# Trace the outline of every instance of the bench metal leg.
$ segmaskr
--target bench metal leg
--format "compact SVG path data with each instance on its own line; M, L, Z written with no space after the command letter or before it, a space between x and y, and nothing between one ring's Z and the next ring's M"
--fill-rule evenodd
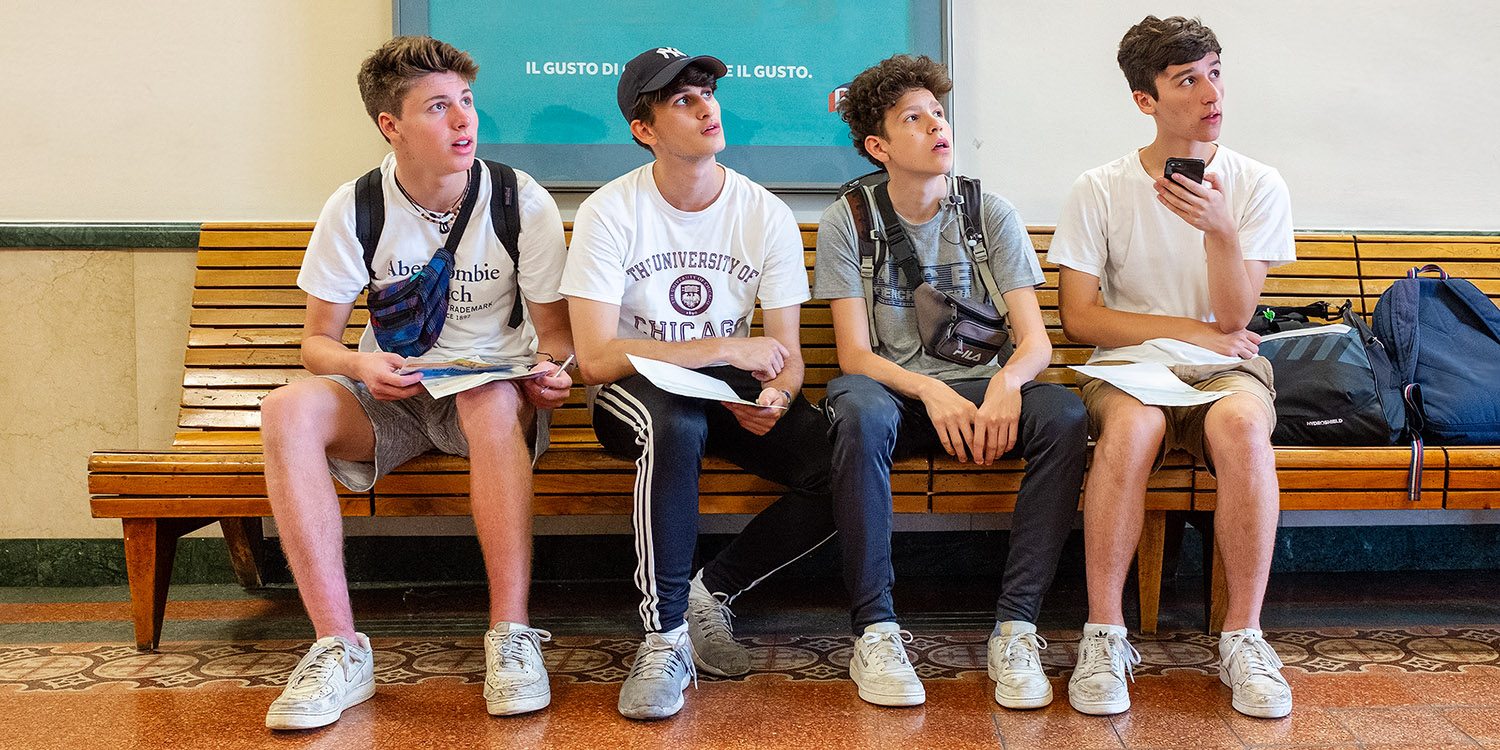
M1153 635L1157 630L1166 534L1166 510L1148 510L1145 514L1144 522L1137 550L1137 570L1140 611L1140 632Z
M250 589L260 588L263 584L259 567L263 539L261 518L257 517L251 518L236 517L220 519L220 524L237 580L243 588Z
M137 648L144 650L154 649L159 642L165 607L178 538L217 519L174 519L122 518L127 572L132 602L132 609Z

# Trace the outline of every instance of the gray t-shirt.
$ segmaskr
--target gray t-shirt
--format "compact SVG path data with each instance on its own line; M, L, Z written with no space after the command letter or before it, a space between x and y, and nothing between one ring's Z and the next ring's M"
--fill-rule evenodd
M873 281L874 315L877 338L875 353L913 372L948 382L994 376L1002 362L969 367L929 356L921 349L912 289L899 281L898 269L883 250ZM926 281L942 292L985 300L989 297L961 241L958 209L946 201L935 217L918 226L901 219ZM1027 230L1014 207L1002 197L988 192L983 194L983 216L990 266L1001 294L1020 287L1040 285L1045 280ZM864 297L857 243L852 218L844 199L831 204L821 217L817 240L813 297L829 299ZM1004 310L1003 301L997 301L997 308Z

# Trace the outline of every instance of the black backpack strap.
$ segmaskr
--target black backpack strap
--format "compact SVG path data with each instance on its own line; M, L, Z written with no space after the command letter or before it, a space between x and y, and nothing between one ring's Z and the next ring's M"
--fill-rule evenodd
M355 184L356 236L362 248L365 263L370 275L370 283L373 284L375 277L373 262L378 242L382 232L385 217L381 170L377 167L359 178Z
M843 197L848 207L853 222L856 245L859 251L860 273L866 307L869 338L872 348L878 346L878 337L875 329L873 281L878 259L878 248L872 223L871 189L863 185L855 184Z
M992 304L1003 314L1007 311L989 263L989 257L982 213L983 198L979 180L964 176L956 176L954 180L954 187L951 199L959 208L961 228L964 243L975 264L979 276Z
M520 327L523 321L523 303L519 280L519 235L521 227L518 194L518 181L514 169L502 163L483 160L491 174L492 190L490 205L491 220L496 234L512 260L517 286L508 326L514 329Z

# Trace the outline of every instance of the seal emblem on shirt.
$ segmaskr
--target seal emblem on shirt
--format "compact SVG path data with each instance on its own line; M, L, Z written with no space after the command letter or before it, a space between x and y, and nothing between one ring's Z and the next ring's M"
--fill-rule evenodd
M694 274L684 274L674 281L669 290L669 301L676 311L684 315L697 315L703 313L710 307L713 297L712 287L706 279Z

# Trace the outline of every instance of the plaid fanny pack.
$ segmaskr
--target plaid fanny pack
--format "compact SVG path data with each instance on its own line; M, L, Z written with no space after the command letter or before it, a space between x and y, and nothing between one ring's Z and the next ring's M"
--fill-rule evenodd
M445 243L420 270L381 289L375 289L372 284L366 298L372 329L382 350L408 357L424 355L435 345L445 322L454 255L477 199L480 166L477 160L470 172L468 191Z

